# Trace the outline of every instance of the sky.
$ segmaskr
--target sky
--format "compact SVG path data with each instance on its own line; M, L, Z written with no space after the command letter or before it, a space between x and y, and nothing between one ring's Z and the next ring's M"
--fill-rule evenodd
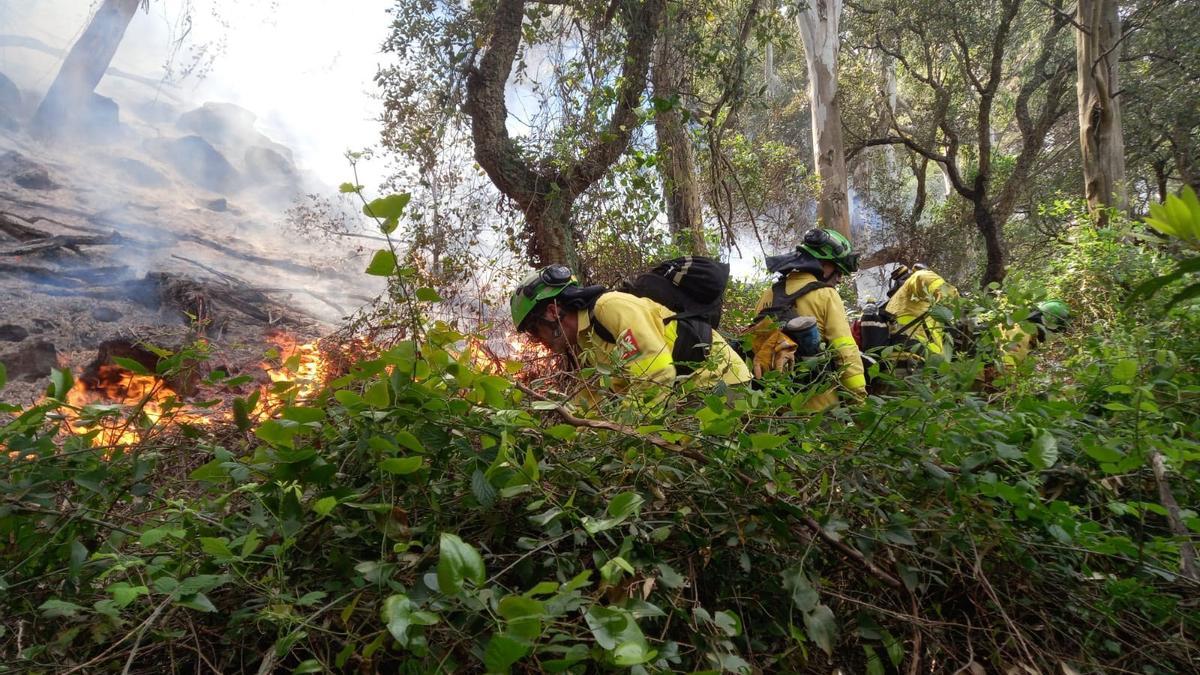
M223 46L205 76L188 78L170 91L188 101L184 108L208 101L233 102L257 114L260 131L293 149L298 164L328 186L351 180L344 154L348 149L362 149L377 142L379 109L373 77L381 60L379 49L387 34L391 18L385 13L392 0L236 0L151 0L150 9L135 16L112 66L155 79L163 77L169 58L177 69L190 61L194 49L207 46L211 54ZM97 2L82 0L0 0L0 34L30 35L58 48L70 45L82 31ZM24 87L42 92L58 70L51 59L30 59L27 49L0 48L0 69ZM184 49L171 58L171 43L186 30L188 34ZM362 176L367 185L384 176ZM184 21L189 8L192 22L189 30ZM372 164L367 173L381 170Z

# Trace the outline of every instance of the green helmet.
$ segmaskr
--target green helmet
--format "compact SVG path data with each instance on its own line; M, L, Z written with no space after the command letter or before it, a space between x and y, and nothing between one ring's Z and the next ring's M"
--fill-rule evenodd
M858 256L852 252L852 246L850 241L836 230L825 228L812 228L805 233L803 241L799 248L803 250L818 260L827 260L833 263L846 274L851 274L857 270Z
M562 265L551 265L526 277L514 292L510 300L510 308L514 325L520 330L525 330L524 324L540 303L555 297L562 293L567 287L579 285L570 269Z
M1041 313L1047 329L1052 330L1062 329L1070 319L1070 312L1069 307L1064 301L1053 299L1038 303L1037 308Z

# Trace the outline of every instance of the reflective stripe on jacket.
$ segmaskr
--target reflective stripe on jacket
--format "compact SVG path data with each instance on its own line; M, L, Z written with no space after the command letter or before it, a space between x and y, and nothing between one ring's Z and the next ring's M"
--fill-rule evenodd
M815 317L821 337L830 349L834 350L840 366L840 380L843 387L859 395L865 395L866 384L862 362L858 347L853 338L842 300L835 289L826 287L814 290L796 299L793 306L797 315ZM788 275L784 290L788 294L795 293L805 286L818 280L813 273L794 271ZM828 408L837 402L836 392L828 391L809 400L808 410L818 410ZM755 312L760 312L772 303L772 290L767 288L759 302Z

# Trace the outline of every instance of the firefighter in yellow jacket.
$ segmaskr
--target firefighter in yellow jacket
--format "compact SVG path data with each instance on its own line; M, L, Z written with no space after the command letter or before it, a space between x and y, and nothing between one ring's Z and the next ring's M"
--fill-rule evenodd
M839 367L840 387L857 399L866 395L866 382L860 353L851 331L842 300L835 288L845 274L850 274L857 270L857 258L849 241L835 230L815 228L809 230L795 252L767 258L767 269L780 275L780 280L764 293L757 306L760 320L772 319L779 324L786 324L789 317L813 317L820 338L834 354ZM797 345L781 330L759 331L752 336L756 375L768 370L786 370ZM805 409L816 411L832 407L838 400L837 390L829 389L810 398Z
M930 307L942 298L957 297L958 291L937 274L923 265L913 265L913 271L903 278L898 289L892 294L884 310L894 321L892 331L894 343L901 344L911 341L918 343L925 354L919 356L934 354L949 356L945 351L944 332L940 323L929 314Z
M1001 362L1005 369L1013 368L1025 360L1033 349L1047 341L1050 335L1062 331L1070 320L1070 310L1068 305L1061 300L1053 299L1038 303L1036 308L1024 322L1035 328L1032 333L1026 331L1021 322L1001 330L1004 341Z
M683 344L680 338L681 329L673 311L649 299L596 286L580 286L570 269L560 265L552 265L527 277L513 294L510 304L514 325L556 353L569 356L580 364L612 366L619 372L615 388L623 392L639 390L651 385L671 386L679 375L687 374L699 386L715 385L719 380L732 385L751 380L747 366L715 330L707 344ZM691 361L681 362L681 354L710 356L693 371Z

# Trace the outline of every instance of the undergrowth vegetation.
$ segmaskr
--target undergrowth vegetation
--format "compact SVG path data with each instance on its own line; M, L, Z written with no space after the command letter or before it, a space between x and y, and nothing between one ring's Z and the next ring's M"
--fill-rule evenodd
M1200 581L1187 575L1187 556L1200 532L1200 341L1200 312L1162 292L1124 303L1138 285L1172 269L1180 254L1118 222L1108 229L1073 228L1043 270L1013 277L1006 294L966 300L955 310L978 328L975 352L888 384L888 393L819 416L800 412L807 394L773 381L757 391L694 392L667 404L665 417L617 422L616 400L579 412L546 384L480 370L460 351L465 337L444 324L353 365L313 400L297 401L257 427L176 429L105 457L84 437L60 438L55 420L69 378L60 374L45 402L10 413L0 432L0 672L255 671L261 672L664 671L955 672L1195 672L1200 666ZM1051 294L1067 298L1082 318L1025 362L984 383L1000 361L1002 327L1024 320L1031 302Z

